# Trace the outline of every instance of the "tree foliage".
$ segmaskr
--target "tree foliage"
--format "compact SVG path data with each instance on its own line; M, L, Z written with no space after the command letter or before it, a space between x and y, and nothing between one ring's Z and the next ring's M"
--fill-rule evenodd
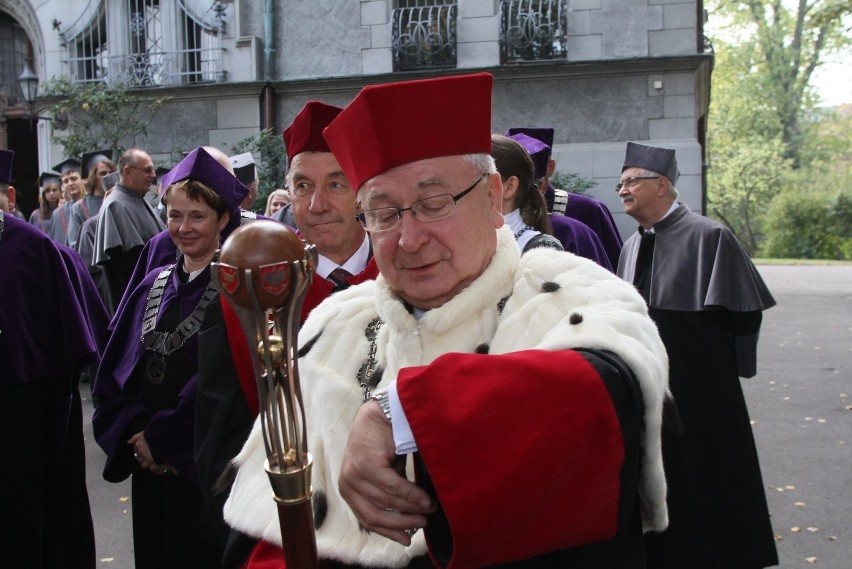
M849 219L852 214L852 191L844 191L828 193L812 190L803 192L791 189L778 195L772 204L767 215L767 238L764 255L780 258L828 259L839 260L849 259L852 246L852 233Z
M591 189L597 186L597 182L592 179L583 176L577 173L571 172L563 173L556 170L550 178L550 183L555 187L566 191L572 193L585 195Z
M819 109L810 81L814 71L827 57L849 45L848 33L852 0L771 1L767 2L718 0L708 3L712 22L726 22L712 31L715 59L708 126L707 151L708 214L731 228L750 254L802 255L835 258L843 252L842 240L832 242L821 229L803 225L806 220L821 219L821 228L834 214L826 209L839 207L845 203L828 197L849 182L852 159L852 117L837 110ZM819 189L814 195L805 190ZM799 246L796 233L802 233Z
M259 182L257 198L252 209L256 212L265 211L266 201L270 193L276 189L283 188L286 171L287 158L282 138L272 129L267 129L239 141L232 146L231 154L251 152L257 162L257 171Z
M723 32L746 41L737 41L741 68L748 71L748 88L760 96L752 101L775 115L756 134L772 138L780 136L784 146L784 157L791 159L794 167L798 167L802 159L802 148L806 135L806 116L814 106L815 96L811 81L814 72L826 57L850 46L849 17L852 12L852 0L795 0L751 0L743 1L717 0L712 8L713 16L729 21Z
M66 156L78 156L93 149L110 148L117 154L129 147L137 146L137 139L147 137L149 125L156 114L169 99L162 97L145 97L131 91L128 85L120 82L102 83L79 83L63 77L48 82L42 89L44 95L58 100L47 109L54 116L66 115L69 120L67 130L53 133L52 142L63 146Z

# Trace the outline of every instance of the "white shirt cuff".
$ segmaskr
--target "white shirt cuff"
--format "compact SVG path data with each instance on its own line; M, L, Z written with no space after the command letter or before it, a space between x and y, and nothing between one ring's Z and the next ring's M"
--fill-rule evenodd
M404 411L401 404L397 390L396 380L392 380L387 389L391 412L393 436L397 455L405 455L418 451L411 429Z

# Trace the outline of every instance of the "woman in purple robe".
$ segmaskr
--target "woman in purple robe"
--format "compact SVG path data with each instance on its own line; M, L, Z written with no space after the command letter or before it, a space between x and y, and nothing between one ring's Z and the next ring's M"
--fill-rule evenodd
M200 148L191 153L163 179L168 231L180 253L175 264L151 272L131 293L122 311L116 315L114 331L106 350L92 392L101 400L93 418L95 439L108 455L103 478L116 483L132 475L132 488L135 562L137 569L172 567L214 567L220 564L222 551L215 538L212 522L205 508L193 459L193 446L198 360L197 335L203 311L210 302L218 302L217 294L210 281L210 267L220 243L220 234L248 189Z

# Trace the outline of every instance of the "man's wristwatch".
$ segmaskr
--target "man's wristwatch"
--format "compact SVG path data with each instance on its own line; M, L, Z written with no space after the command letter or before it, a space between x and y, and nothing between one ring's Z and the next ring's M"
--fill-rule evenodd
M389 395L387 391L383 391L379 393L372 393L369 399L377 401L382 411L389 423L392 422L391 415L391 410L390 406Z

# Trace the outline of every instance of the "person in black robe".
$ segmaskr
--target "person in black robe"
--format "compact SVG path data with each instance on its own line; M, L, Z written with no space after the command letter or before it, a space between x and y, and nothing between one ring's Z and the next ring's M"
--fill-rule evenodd
M98 361L106 329L106 313L78 257L71 250L61 249L41 230L0 210L0 397L0 454L8 464L0 472L0 564L5 568L50 568L93 569L95 565L94 534L85 477L85 459L79 379L82 368ZM0 149L0 192L8 186L13 152Z
M231 213L248 190L201 148L194 150L164 178L164 201L168 207L169 232L181 252L177 262L148 274L128 296L123 308L116 316L112 335L93 387L93 395L100 399L93 418L95 439L108 455L103 478L116 483L132 475L135 562L137 569L169 567L218 567L223 551L215 536L213 519L208 515L199 486L199 478L193 459L195 408L199 362L197 333L205 307L218 301L218 295L210 283L209 263L213 260Z
M646 545L649 569L762 568L778 563L756 448L739 377L752 377L756 372L756 347L763 311L776 304L758 272L729 230L676 202L677 161L673 150L629 143L618 189L627 214L640 222L639 231L627 240L620 258L617 275L634 284L649 304L649 312L657 325L670 358L670 386L680 421L671 421L663 431L663 455L668 485L669 528L661 534L647 534Z

